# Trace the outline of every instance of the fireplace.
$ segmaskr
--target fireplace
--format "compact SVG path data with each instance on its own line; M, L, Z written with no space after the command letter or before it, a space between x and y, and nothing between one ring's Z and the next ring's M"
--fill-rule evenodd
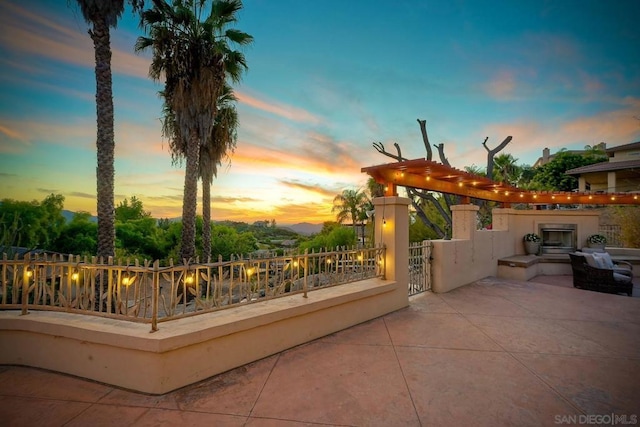
M577 248L577 224L539 224L539 234L542 240L541 245L541 252L544 254L554 254L574 252Z

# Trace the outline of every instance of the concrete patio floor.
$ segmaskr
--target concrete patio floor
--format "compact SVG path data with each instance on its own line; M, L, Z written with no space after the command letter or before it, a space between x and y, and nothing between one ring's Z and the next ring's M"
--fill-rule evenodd
M608 424L630 422L640 423L640 297L637 279L633 298L573 289L570 276L543 276L524 282L488 278L444 294L425 293L411 298L409 307L164 395L150 396L39 369L11 366L0 366L0 426L304 426L314 425L349 426L493 426L500 425L517 426Z

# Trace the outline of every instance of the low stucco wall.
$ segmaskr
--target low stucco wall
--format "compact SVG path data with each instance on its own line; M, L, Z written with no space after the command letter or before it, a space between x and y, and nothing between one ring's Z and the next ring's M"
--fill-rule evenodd
M150 333L150 325L61 312L32 312L22 317L19 311L0 311L0 364L12 364L38 367L71 374L128 389L153 394L162 394L315 339L400 309L408 305L407 285L380 279L371 279L309 292L308 299L299 294L229 309L161 323L159 332Z
M510 234L506 231L480 230L474 232L474 239L433 240L432 259L432 291L439 293L447 292L485 277L497 275L498 259L511 255Z
M600 212L593 210L518 210L510 208L497 208L493 210L493 230L477 230L477 217L478 207L472 204L452 206L453 236L452 240L433 240L432 291L440 293L449 291L489 276L499 276L498 259L524 254L523 236L528 233L538 233L539 224L577 224L577 247L584 245L588 236L598 232ZM518 268L512 272L510 266L505 266L500 270L500 275L520 280L526 280L538 274L569 274L570 266L561 264L551 265L541 265L537 264L527 269Z

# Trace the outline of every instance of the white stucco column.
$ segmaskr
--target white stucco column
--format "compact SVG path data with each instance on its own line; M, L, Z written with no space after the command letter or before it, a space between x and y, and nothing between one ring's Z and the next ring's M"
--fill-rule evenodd
M612 172L608 172L607 177L607 187L608 187L606 192L610 193L611 192L615 192L616 190L616 173L617 172L613 171Z
M582 192L586 191L586 180L583 176L579 176L578 179L578 187L579 185L578 191Z
M452 216L452 238L454 239L473 240L474 234L477 228L477 214L479 210L478 206L471 204L466 204L464 205L457 205L451 206Z
M395 196L374 198L373 202L375 209L375 224L374 228L376 245L386 245L386 263L385 267L386 279L390 280L394 280L400 283L408 284L409 226L409 220L408 207L411 201L407 198Z

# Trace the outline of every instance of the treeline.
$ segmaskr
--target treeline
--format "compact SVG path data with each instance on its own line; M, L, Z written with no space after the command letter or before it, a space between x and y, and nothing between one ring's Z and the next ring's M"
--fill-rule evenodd
M0 251L12 256L17 247L68 254L94 256L97 250L97 225L89 212L77 212L68 223L63 215L64 196L52 194L41 201L18 201L4 198L0 204ZM317 249L321 247L351 246L356 243L355 231L327 222L321 233L315 236L307 237L288 229L276 227L275 223L255 225L239 222L225 221L211 224L211 258L216 261L220 255L223 260L229 260L232 255L246 255L259 250L270 250L276 253L284 251L282 243L287 242L286 249ZM152 218L149 212L144 210L143 202L134 196L121 202L115 209L116 249L116 258L147 259L167 262L170 258L179 263L182 222ZM202 240L203 219L198 217L196 223L196 241L197 253L201 258L203 253Z

